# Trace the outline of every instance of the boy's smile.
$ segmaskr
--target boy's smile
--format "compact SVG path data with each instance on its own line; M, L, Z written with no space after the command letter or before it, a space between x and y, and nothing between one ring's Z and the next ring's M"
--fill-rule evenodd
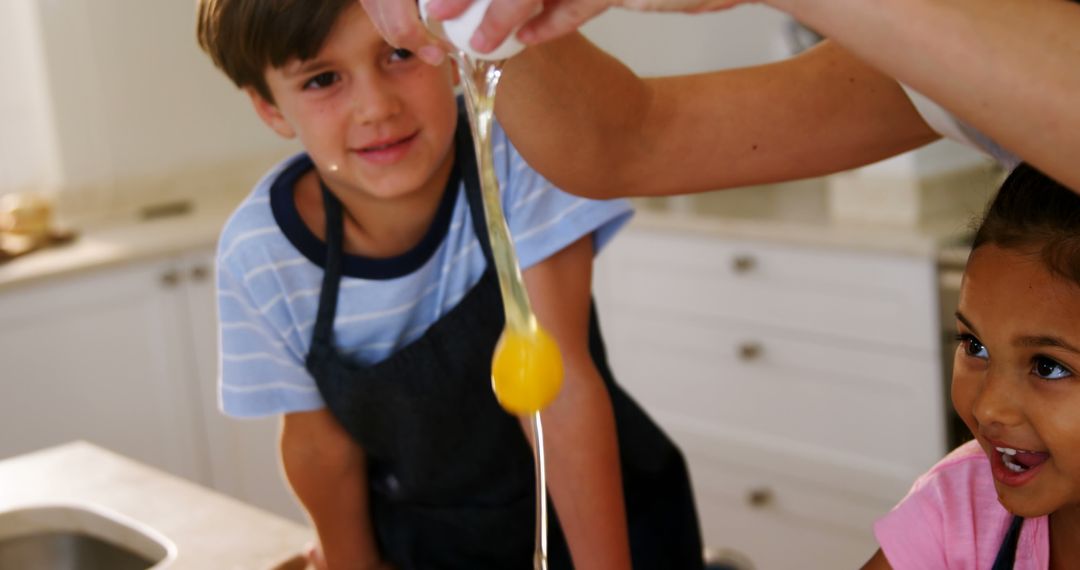
M960 340L955 357L952 390L953 404L990 459L1000 502L1011 512L1028 517L1039 516L1063 509L1074 510L1080 505L1080 379L1075 375L1080 366L1080 286L1050 272L1035 254L1027 254L989 244L976 248L967 266L960 298L957 324Z
M317 55L307 60L291 59L279 68L269 67L264 75L275 101L269 102L249 90L259 116L279 134L287 138L298 137L314 162L321 178L347 205L406 197L417 193L440 195L453 161L453 139L457 118L457 109L453 91L455 75L449 63L437 68L427 65L407 51L394 49L383 41L358 2L344 9Z

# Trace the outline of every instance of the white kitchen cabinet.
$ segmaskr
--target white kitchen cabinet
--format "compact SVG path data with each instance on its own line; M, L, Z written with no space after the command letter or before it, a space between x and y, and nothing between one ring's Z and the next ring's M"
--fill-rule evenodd
M191 365L187 318L176 259L168 259L95 271L68 278L42 281L0 294L0 358L3 380L0 390L0 456L7 457L78 439L88 440L190 479L206 482L208 468L202 451L204 436L201 430L201 411Z
M278 461L278 417L240 419L228 417L219 411L218 372L218 338L217 333L215 280L213 275L214 259L211 253L191 257L189 263L191 284L184 289L189 309L191 339L203 413L202 421L206 434L206 451L209 461L209 483L213 488L246 502L302 522L306 520L295 499L289 491Z
M241 421L224 417L217 409L217 341L212 250L202 249L185 254L93 270L62 278L49 279L0 292L0 459L78 439L86 440L280 514L303 520L281 476L276 457L276 419Z
M736 549L749 557L759 569L859 567L877 548L870 525L904 496L914 479L945 453L945 404L938 343L936 265L933 258L731 238L721 234L634 222L598 259L595 290L614 375L681 446L690 468L705 540L709 547Z

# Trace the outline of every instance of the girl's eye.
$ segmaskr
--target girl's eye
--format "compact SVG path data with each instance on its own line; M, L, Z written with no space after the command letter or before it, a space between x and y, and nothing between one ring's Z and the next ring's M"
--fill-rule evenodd
M304 89L322 89L330 86L337 81L338 75L333 72L323 72L313 77L304 85Z
M956 337L960 341L960 346L968 356L977 358L986 359L989 357L986 347L976 338L969 334L961 334Z
M1071 371L1061 364L1054 360L1043 356L1036 356L1033 363L1033 372L1038 376L1044 379L1053 380L1064 378L1072 375Z

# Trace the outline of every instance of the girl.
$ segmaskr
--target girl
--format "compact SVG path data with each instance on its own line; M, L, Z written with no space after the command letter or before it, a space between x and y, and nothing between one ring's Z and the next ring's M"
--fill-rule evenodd
M956 315L959 342L955 357L952 390L953 405L976 439L956 449L916 482L906 498L874 526L880 549L864 568L1016 569L1035 570L1075 567L1080 559L1080 377L1080 206L1080 197L1027 165L1021 165L1005 182L977 233L967 266Z

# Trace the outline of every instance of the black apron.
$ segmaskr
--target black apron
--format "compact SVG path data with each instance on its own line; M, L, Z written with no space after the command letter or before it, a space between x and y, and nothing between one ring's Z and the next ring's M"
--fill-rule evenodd
M340 202L323 186L327 249L318 314L306 365L331 413L366 451L372 519L381 556L399 570L458 569L531 569L534 546L534 473L531 449L517 419L499 408L491 389L491 358L505 320L485 225L473 147L465 120L458 119L454 178L464 176L474 229L484 251L488 270L459 303L418 338L382 362L364 366L335 348L333 326L342 268L343 221ZM594 309L590 321L590 351L611 397L617 432L634 569L702 569L702 547L689 479L681 453L644 412L613 382ZM549 560L552 570L573 568L555 512L550 509ZM446 191L457 191L458 184L449 184Z
M1014 516L1004 537L991 570L1011 570L1014 566L1019 537L1024 519L1019 516Z

